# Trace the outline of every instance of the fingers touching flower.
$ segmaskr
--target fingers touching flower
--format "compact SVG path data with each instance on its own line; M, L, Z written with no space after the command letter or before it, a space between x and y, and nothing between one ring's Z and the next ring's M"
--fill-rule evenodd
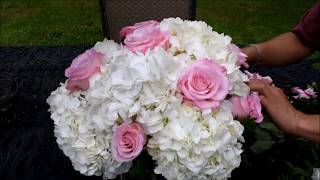
M150 49L157 47L161 47L165 49L168 49L170 45L169 41L170 37L170 33L169 32L165 32L160 30L160 23L152 20L153 21L148 21L134 24L134 26L128 26L123 28L120 32L120 37L125 39L124 40L124 46L133 52L137 52L146 53L147 50Z
M296 96L292 96L296 99L300 99L303 98L308 99L312 97L316 97L317 96L316 93L313 88L309 88L305 90L303 90L298 87L294 87L290 90L294 93L299 94Z
M146 137L144 133L143 129L139 124L135 123L130 124L128 123L124 123L119 126L116 129L113 135L112 144L112 154L114 159L120 162L127 162L132 160L136 158L141 152L145 143L146 143Z
M262 107L260 101L261 101L257 93L251 93L250 95L245 97L235 96L230 99L230 100L232 103L232 113L233 115L243 119L244 118L250 117L256 119L255 121L258 123L262 122L264 117L263 116L261 112Z
M252 79L256 79L265 81L266 82L270 85L274 82L273 81L271 77L270 76L266 76L264 77L257 73L250 73L250 72L246 70L244 71L246 75L247 75L250 80Z
M178 84L180 93L181 93L185 102L190 102L195 106L201 109L208 109L215 108L219 107L221 101L225 99L225 98L228 93L228 86L229 88L228 80L226 74L225 68L216 63L215 61L207 59L196 61L196 62L189 66L180 78Z
M65 76L69 78L67 82L66 90L67 89L71 91L80 90L87 90L89 87L89 79L93 74L101 72L100 71L100 66L102 62L103 58L103 54L97 52L93 49L89 49L82 54L75 58L72 63L70 67L68 67L65 71Z

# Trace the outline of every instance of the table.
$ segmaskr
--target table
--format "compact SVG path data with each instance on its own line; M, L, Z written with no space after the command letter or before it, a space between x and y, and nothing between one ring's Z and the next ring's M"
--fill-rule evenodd
M70 64L73 58L91 46L46 46L44 47L0 47L0 76L15 80L18 84L18 92L11 102L12 106L8 112L1 114L0 123L0 175L1 179L60 179L103 179L99 177L87 177L82 175L73 169L70 161L62 152L58 147L53 132L54 126L53 122L50 118L49 107L45 102L50 93L58 87L60 82L65 82L64 71ZM249 71L257 71L264 75L269 75L273 78L276 85L284 88L288 88L292 86L299 86L304 88L309 84L314 81L320 84L320 72L310 67L316 60L307 60L299 64L293 65L282 68L268 68L254 67Z

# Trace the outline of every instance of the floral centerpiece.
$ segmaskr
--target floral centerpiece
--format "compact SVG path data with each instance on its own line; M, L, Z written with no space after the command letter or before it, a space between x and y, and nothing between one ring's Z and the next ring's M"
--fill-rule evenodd
M216 32L204 22L182 20L178 18L168 18L160 22L150 21L135 24L121 29L120 36L124 39L122 44L118 44L111 40L96 43L94 47L79 55L65 71L65 75L68 79L57 90L53 91L47 101L50 106L51 117L54 121L55 127L54 132L59 146L66 156L70 158L74 168L84 175L103 175L104 179L110 179L127 172L133 166L132 161L145 149L155 162L156 166L154 172L162 175L168 179L225 179L230 177L232 171L240 165L243 139L242 135L244 128L236 118L250 117L258 122L263 120L259 96L255 93L250 93L246 82L252 78L263 78L255 74L240 71L240 65L247 66L246 57L237 46L231 43L231 37Z

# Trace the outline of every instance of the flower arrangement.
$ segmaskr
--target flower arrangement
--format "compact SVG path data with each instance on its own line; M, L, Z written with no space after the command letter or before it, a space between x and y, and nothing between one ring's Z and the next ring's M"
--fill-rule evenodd
M160 21L147 21L123 28L119 34L124 39L123 44L118 44L111 40L96 43L94 47L88 50L74 59L70 67L66 69L65 74L68 79L57 90L53 91L47 101L50 106L51 117L54 121L55 127L54 132L59 146L66 156L70 158L74 168L84 175L103 175L103 179L111 179L120 174L128 172L132 165L132 161L145 149L155 162L156 166L154 172L162 175L168 179L225 179L230 177L232 171L240 165L244 130L240 122L234 119L250 117L258 122L263 120L259 96L255 92L250 93L246 82L250 79L263 77L240 70L240 66L248 66L245 61L246 57L237 46L231 43L231 37L216 32L204 22L182 20L178 18L170 18Z

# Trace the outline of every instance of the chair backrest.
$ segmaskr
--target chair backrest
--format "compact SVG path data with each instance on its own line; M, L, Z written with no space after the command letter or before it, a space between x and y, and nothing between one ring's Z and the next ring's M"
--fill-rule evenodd
M118 34L121 28L135 23L144 21L149 20L158 20L160 21L165 18L172 17L179 17L183 19L195 20L196 0L99 0L100 6L101 18L102 24L102 28L104 36L110 38L114 40L119 41L119 36Z

